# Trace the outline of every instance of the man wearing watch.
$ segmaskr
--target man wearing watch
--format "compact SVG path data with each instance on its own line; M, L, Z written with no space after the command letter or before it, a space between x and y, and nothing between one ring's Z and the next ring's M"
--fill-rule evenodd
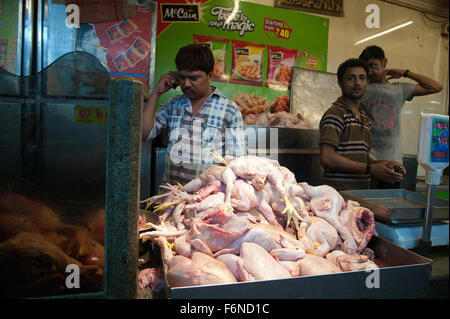
M369 67L368 83L366 91L361 99L367 113L373 122L371 133L371 149L370 154L375 160L389 158L402 164L403 158L401 142L400 115L405 101L411 101L414 96L419 96L437 93L441 91L443 87L440 83L423 75L421 75L407 69L386 69L388 60L382 48L374 45L365 48L358 58L366 62ZM390 82L390 80L402 78L401 77L412 79L416 84L404 82ZM374 188L398 188L399 184L393 185L382 186L383 183L375 183ZM405 171L404 166L396 167L400 171Z
M363 61L356 59L349 59L339 66L337 74L338 83L341 88L342 94L324 114L320 122L320 160L325 169L322 183L333 187L338 190L355 189L369 189L371 176L387 182L396 182L402 180L402 175L393 168L399 165L397 162L384 160L376 161L370 158L369 154L370 146L370 135L371 121L362 107L360 100L365 91L367 85L368 67Z

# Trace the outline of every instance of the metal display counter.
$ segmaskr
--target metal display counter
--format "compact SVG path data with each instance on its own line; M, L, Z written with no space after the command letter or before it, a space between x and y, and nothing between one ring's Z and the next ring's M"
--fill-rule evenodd
M381 268L376 276L373 271L355 271L333 274L310 276L273 280L234 283L221 285L209 285L171 288L166 285L166 296L175 299L269 299L318 298L365 298L426 288L430 284L432 260L397 246L390 242L374 236L368 246L375 251L375 263ZM374 278L378 275L379 282Z

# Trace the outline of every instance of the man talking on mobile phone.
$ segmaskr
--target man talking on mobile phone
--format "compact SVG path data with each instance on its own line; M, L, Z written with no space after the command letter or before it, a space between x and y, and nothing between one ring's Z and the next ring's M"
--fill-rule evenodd
M215 61L208 44L191 44L181 48L176 55L175 61L177 72L170 71L162 75L157 85L151 93L144 107L142 126L142 137L144 141L152 139L158 135L164 127L169 129L169 141L167 149L166 167L164 181L173 184L179 183L183 185L195 178L206 168L214 164L212 157L208 154L213 151L223 156L228 155L236 157L245 155L246 151L242 116L240 110L234 101L226 97L216 88L209 83ZM161 95L178 86L179 85L183 94L173 98L156 111L156 107Z

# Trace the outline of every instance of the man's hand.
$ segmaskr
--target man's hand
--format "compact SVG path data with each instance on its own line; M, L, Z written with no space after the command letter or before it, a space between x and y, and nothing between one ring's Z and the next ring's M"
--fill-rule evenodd
M371 169L371 174L378 179L389 183L400 182L403 178L403 174L396 171L396 167L400 168L402 172L406 172L405 168L398 163L394 161L390 161L382 160L372 164Z
M406 174L406 168L402 165L399 163L395 161L390 161L387 165L396 172L402 174Z
M177 73L172 71L170 71L162 75L155 89L158 94L161 95L165 93L171 89L177 78Z
M176 72L169 71L161 76L156 87L152 91L144 107L142 121L142 140L145 141L149 135L154 125L156 107L160 96L170 90L176 80L177 76Z
M402 77L406 70L402 69L386 69L385 73L386 71L387 80L393 79L397 79L401 77Z

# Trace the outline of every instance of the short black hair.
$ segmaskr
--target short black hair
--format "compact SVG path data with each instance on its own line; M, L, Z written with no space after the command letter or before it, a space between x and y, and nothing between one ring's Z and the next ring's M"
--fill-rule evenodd
M364 68L367 76L369 73L369 68L368 66L363 60L354 58L350 58L345 61L341 64L339 65L337 73L338 81L342 82L343 77L347 69L351 67L360 67Z
M210 48L209 44L191 44L181 48L178 52L175 59L175 63L178 70L183 70L196 71L200 70L207 74L212 73L215 61L213 54Z
M373 45L365 48L360 55L359 58L360 59L364 61L368 61L371 57L372 58L378 59L382 61L385 59L385 54L382 48L379 47L375 45Z

